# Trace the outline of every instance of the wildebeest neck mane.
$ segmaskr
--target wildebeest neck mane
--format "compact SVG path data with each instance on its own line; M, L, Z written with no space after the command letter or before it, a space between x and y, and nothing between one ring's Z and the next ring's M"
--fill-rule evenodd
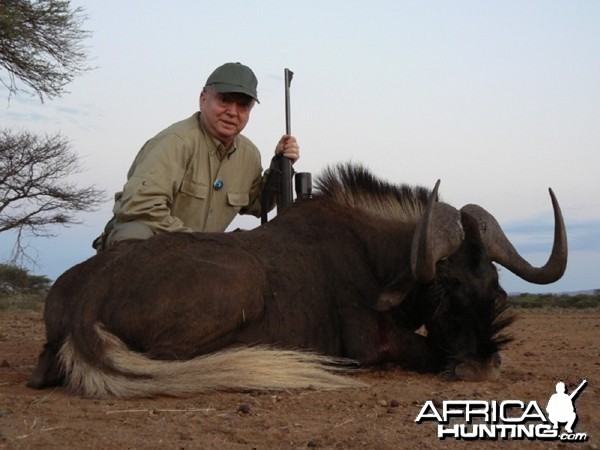
M365 213L388 219L393 219L406 221L420 218L426 206L430 190L423 187L415 187L404 184L398 185L387 182L375 176L363 166L350 163L327 167L317 179L315 197L328 198L340 204L361 210Z

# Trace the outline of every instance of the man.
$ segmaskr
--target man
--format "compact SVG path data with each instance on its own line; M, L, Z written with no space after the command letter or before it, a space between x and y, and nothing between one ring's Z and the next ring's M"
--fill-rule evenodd
M240 134L247 124L253 107L257 101L257 79L251 69L239 63L226 63L215 70L208 78L199 98L200 110L189 118L173 124L145 143L135 159L128 173L128 179L122 191L115 195L114 216L107 226L103 235L94 242L94 248L100 251L118 242L130 239L144 239L162 232L178 231L189 232L223 232L238 213L260 216L260 196L263 182L261 159L257 147L247 138ZM295 162L299 157L299 147L294 136L284 135L276 145L275 155L281 154Z
M566 388L564 382L558 382L556 385L556 393L550 397L546 410L548 413L548 418L553 424L553 429L558 429L559 423L566 423L565 430L568 433L573 433L572 427L577 419L572 400L579 388L570 395L566 393ZM583 382L580 386L583 386Z

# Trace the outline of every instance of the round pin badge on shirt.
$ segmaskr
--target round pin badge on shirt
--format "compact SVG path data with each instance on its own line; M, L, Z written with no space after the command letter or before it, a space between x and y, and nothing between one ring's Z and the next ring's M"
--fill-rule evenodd
M224 183L223 182L221 179L218 179L214 181L213 185L214 189L218 191L218 190L222 189Z

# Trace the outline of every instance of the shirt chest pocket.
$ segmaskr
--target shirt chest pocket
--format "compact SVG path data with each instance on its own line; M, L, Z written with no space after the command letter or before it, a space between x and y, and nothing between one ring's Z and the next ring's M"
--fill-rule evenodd
M227 200L230 206L240 208L248 206L249 202L249 193L231 192L227 192Z
M185 225L195 231L224 231L236 215L244 208L249 206L250 198L249 192L239 188L229 191L225 187L217 190L211 185L197 183L191 180L184 180L181 185L172 205L172 214L183 221Z
M181 185L180 192L188 196L203 200L207 198L209 193L209 189L208 186L192 182L188 180L184 180Z
M205 185L195 183L188 180L184 180L180 188L180 192L191 197L202 200L206 200L209 194L209 187ZM226 192L227 203L233 207L240 207L248 206L249 202L249 192Z

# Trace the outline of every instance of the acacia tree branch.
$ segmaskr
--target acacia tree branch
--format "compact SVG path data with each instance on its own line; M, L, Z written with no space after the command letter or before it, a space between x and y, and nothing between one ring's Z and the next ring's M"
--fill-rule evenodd
M0 232L14 230L17 234L16 253L20 254L23 248L22 239L25 233L35 236L52 236L49 227L55 225L67 226L78 223L75 218L75 213L94 211L105 199L105 192L93 186L89 186L81 188L67 181L72 176L81 172L77 157L71 150L68 142L61 134L40 136L26 131L15 133L9 130L0 130Z
M10 94L21 92L38 95L42 103L45 98L51 99L64 93L65 86L77 76L90 69L86 66L87 53L81 42L92 34L81 27L85 19L82 8L70 10L69 0L2 0L0 11L0 69L4 69L6 73L0 70L0 82L8 89ZM22 82L26 87L20 88L17 81Z

